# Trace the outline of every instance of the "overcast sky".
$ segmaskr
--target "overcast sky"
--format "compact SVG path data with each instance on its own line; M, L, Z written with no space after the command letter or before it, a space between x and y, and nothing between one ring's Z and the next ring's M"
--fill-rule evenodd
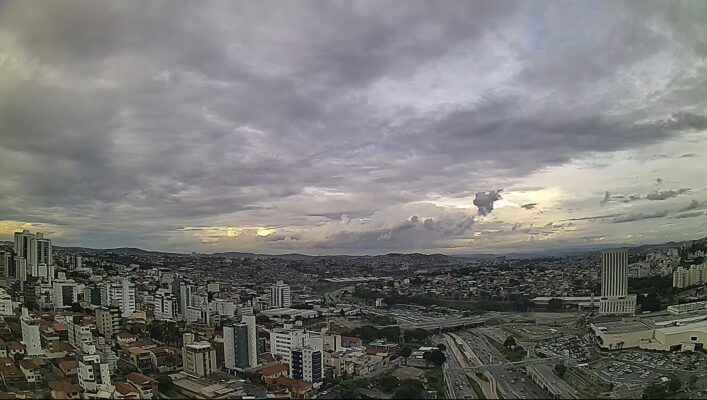
M0 2L0 239L9 239L14 230L25 228L47 232L57 244L206 252L236 251L369 254L402 251L457 253L518 251L615 243L656 243L705 237L707 196L707 1L686 1L394 1L46 1Z

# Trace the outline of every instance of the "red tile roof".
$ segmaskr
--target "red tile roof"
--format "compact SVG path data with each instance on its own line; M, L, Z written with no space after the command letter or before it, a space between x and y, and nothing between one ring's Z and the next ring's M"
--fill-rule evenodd
M131 372L133 373L129 373L126 377L127 380L140 386L156 382L156 380L155 379L145 375L135 372Z
M269 376L288 371L288 369L285 365L281 364L278 363L261 369L257 371L259 375L266 377Z
M303 391L308 390L312 388L312 384L308 382L293 379L284 377L279 377L275 383L280 386L293 390Z
M79 388L75 385L68 381L52 381L47 384L51 390L56 391L70 393L79 393Z

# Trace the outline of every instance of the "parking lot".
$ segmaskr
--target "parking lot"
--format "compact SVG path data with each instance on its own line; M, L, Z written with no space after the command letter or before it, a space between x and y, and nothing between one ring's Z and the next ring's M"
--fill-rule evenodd
M548 339L546 339L538 343L535 349L536 353L541 353L551 357L565 357L581 363L587 361L591 358L592 353L583 336L573 335L567 336L558 334Z
M704 371L707 366L707 361L704 355L699 353L658 353L646 352L626 351L617 355L616 359L649 366L654 369L668 371L684 371L682 372Z

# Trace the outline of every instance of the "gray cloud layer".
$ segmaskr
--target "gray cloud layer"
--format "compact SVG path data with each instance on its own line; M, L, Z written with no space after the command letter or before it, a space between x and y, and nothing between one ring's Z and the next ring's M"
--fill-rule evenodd
M431 191L450 197L475 195L479 216L491 213L499 192L476 192L589 153L630 149L688 136L707 127L706 29L707 11L702 2L654 2L544 3L497 1L431 3L426 1L198 2L45 2L29 0L0 3L0 81L0 219L61 225L68 242L107 246L128 244L156 248L196 246L174 240L175 233L192 226L297 227L308 229L334 223L328 216L354 215L378 218L359 232L332 231L314 240L298 232L251 238L259 243L293 241L306 248L377 248L381 240L402 248L426 248L471 232L473 219L404 215L389 218L377 211L424 200ZM650 196L660 200L678 195L665 190ZM576 20L586 21L578 31Z

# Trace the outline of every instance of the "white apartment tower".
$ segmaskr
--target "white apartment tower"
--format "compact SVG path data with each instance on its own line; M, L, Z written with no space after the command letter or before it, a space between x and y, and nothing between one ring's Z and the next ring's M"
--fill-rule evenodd
M634 314L636 306L636 295L628 295L628 252L624 249L617 250L607 250L602 253L601 270L601 285L600 314Z
M41 343L40 328L34 319L30 317L27 308L22 308L22 315L20 319L21 323L22 341L25 346L27 356L39 356L43 354Z
M200 377L208 376L217 371L216 351L210 343L206 341L201 341L195 342L193 333L185 333L183 336L182 356L184 371L188 374Z
M136 308L136 292L135 285L125 276L122 280L109 282L105 284L101 291L101 305L108 307L114 306L121 309L121 315L124 317L131 317Z
M272 308L287 308L291 307L291 295L290 286L283 283L283 281L279 281L271 287L271 291L270 304Z

